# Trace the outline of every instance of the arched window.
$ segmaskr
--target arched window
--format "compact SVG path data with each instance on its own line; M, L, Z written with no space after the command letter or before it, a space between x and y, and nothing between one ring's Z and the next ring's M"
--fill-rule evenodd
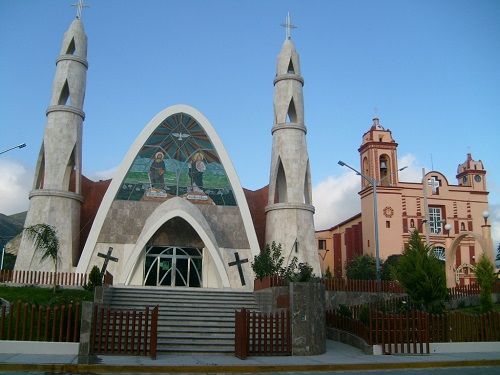
M433 253L436 258L442 261L445 261L445 248L441 246L435 246L433 249Z
M389 159L387 155L381 155L379 159L380 184L383 186L387 186L391 184L390 177L390 170Z

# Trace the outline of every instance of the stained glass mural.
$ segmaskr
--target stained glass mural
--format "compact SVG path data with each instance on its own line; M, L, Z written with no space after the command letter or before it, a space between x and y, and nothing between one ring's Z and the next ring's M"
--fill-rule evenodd
M115 199L120 200L149 201L164 201L176 196L182 197L196 204L209 204L235 206L236 202L228 177L213 145L201 125L192 117L184 113L177 113L164 120L150 136L136 156L122 183Z

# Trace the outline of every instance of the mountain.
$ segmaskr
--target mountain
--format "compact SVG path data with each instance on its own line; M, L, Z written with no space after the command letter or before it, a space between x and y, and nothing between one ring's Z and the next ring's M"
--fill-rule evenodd
M20 213L9 216L0 213L0 250L8 242L14 237L22 231L27 212Z

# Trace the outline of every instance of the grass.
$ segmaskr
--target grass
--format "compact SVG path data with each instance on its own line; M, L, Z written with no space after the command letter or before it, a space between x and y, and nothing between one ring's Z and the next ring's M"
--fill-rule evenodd
M22 287L0 286L0 297L10 302L15 302L19 300L28 303L37 305L50 306L58 304L65 304L86 301L93 301L93 292L79 289L58 289L54 295L53 288L31 287Z

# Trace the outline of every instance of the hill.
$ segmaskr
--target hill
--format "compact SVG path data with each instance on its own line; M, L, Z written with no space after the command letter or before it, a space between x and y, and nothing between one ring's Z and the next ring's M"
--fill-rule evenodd
M24 223L26 216L26 212L19 213L9 216L0 213L0 250L8 242L14 237L22 231Z

